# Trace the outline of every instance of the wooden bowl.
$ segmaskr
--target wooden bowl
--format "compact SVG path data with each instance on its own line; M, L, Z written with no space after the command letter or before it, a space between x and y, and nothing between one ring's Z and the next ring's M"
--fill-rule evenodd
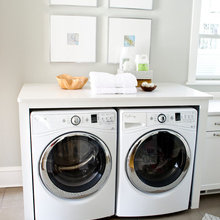
M155 87L151 87L139 86L141 87L143 91L150 92L154 90L155 88L156 90L157 85L153 86Z
M61 88L64 89L73 90L80 89L87 83L88 79L87 77L73 77L67 74L63 74L56 76L56 78Z

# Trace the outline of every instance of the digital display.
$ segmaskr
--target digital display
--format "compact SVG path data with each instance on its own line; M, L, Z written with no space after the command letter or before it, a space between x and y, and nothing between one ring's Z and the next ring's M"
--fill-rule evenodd
M91 123L97 123L97 114L93 114L92 116L91 114Z
M175 113L175 121L181 121L181 114L179 113Z

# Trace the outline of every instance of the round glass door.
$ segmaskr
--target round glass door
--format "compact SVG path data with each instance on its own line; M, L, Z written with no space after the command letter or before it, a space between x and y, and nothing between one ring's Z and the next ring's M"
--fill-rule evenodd
M173 131L169 130L156 130L151 132L144 135L135 142L131 148L128 154L127 159L127 173L128 177L133 185L138 189L144 192L160 192L169 190L173 188L179 184L182 180L186 174L190 163L190 149L185 139L179 134Z
M79 198L87 196L97 191L103 186L111 171L111 156L106 144L95 136L91 134L83 132L73 132L61 136L57 138L48 145L42 154L39 164L40 177L43 183L50 192L59 197L66 198Z

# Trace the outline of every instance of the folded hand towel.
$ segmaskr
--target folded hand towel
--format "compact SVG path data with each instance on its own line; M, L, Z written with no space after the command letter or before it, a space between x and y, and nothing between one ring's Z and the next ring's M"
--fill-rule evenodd
M123 73L115 75L103 72L90 72L89 77L90 75L91 88L92 92L96 93L97 94L127 94L136 93L137 91L136 87L137 85L137 81L135 76L130 73Z
M89 75L90 77L91 87L102 88L115 88L115 75L109 73L101 72L90 72Z
M96 94L116 94L117 92L117 88L103 88L91 87L92 92Z
M137 91L136 87L132 87L128 88L115 88L117 89L117 93L118 93L121 94L119 93L124 94L130 94L137 93Z
M136 87L126 88L98 88L92 87L91 89L93 93L98 94L128 94L137 93L137 91Z
M116 77L116 87L121 88L127 88L136 87L137 85L137 80L135 76L133 74L129 73L119 73L121 74L117 74Z
M137 86L137 82L136 78L133 74L129 73L122 73L115 75L109 73L101 72L90 72L89 76L90 76L91 87L102 88L112 88L116 87L121 88L126 88L135 87Z

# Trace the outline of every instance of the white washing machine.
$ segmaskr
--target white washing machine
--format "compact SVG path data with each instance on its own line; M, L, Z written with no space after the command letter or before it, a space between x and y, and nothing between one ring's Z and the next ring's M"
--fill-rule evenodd
M152 109L123 109L119 110L119 138L118 161L117 186L116 215L121 217L126 216L150 216L171 213L188 209L190 200L196 141L197 131L197 111L192 108L164 108Z
M31 114L31 132L32 152L33 174L33 186L34 196L33 200L34 206L35 220L44 220L48 219L59 220L81 220L101 218L114 215L115 209L116 147L117 119L117 114L115 110L111 109L102 110L63 110L55 111L51 110L45 111L33 111Z

